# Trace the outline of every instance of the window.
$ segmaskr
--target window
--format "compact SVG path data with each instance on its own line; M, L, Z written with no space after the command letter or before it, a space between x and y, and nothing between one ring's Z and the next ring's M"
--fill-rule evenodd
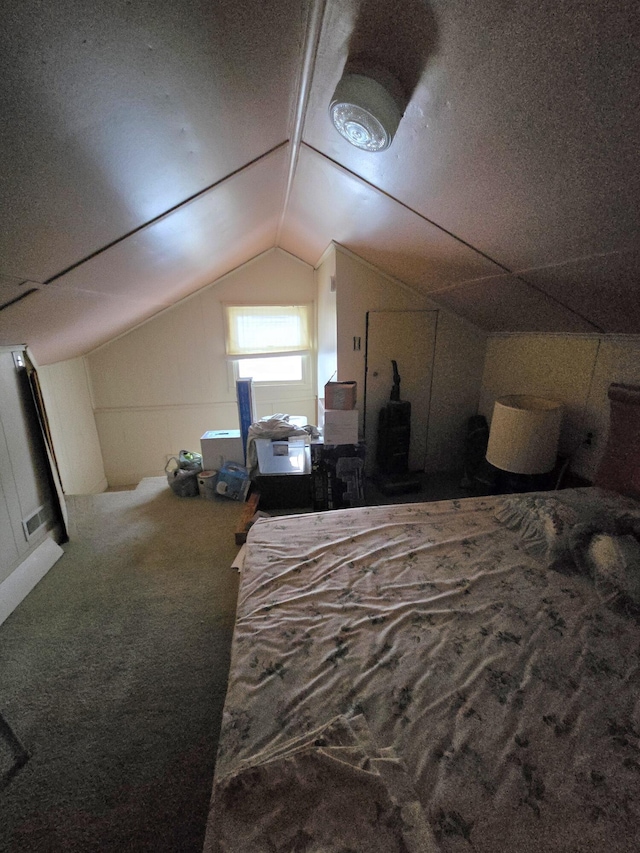
M309 328L310 306L225 306L227 342L227 353L235 364L235 372L238 378L252 377L256 383L308 383L311 342Z
M237 370L238 378L252 378L257 382L303 381L303 356L290 356L242 359L238 363Z

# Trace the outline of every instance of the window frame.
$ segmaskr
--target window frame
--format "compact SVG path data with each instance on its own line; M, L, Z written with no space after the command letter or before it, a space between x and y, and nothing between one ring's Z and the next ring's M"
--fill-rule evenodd
M254 380L254 385L259 388L278 388L314 392L314 367L313 363L314 341L314 304L310 302L300 302L285 304L281 302L275 303L223 303L226 359L228 363L229 388L235 387L235 383L239 378L239 362L250 359L301 356L302 378L299 380L282 380L266 381ZM229 308L233 309L270 308L303 308L305 312L306 334L309 348L274 350L259 352L229 353L230 329Z

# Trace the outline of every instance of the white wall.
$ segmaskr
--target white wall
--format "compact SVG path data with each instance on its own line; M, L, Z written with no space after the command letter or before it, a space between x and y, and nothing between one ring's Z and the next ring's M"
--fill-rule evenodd
M640 336L624 336L519 334L493 336L489 339L482 383L480 411L490 421L496 397L511 394L532 394L563 401L564 409L560 446L561 453L574 455L572 470L584 478L593 479L606 442L609 418L608 386L612 381L640 385ZM590 446L582 445L583 439L590 430L595 438Z
M284 251L275 249L263 254L125 335L91 353L87 358L94 399L96 421L107 479L111 486L135 483L144 477L162 474L167 458L183 449L200 450L200 438L206 430L238 428L235 386L225 354L223 304L291 304L295 302L315 302L314 269ZM259 388L256 393L257 417L284 411L290 414L304 415L313 423L316 415L315 381L307 387L294 389L271 400Z
M486 334L459 317L447 311L439 310L437 329L426 467L427 471L448 471L461 469L469 416L477 414L486 348Z
M86 363L85 359L81 357L38 368L38 372L64 494L87 494L98 493L106 489L107 483L93 408Z
M486 343L486 335L471 324L443 309L439 309L433 370L433 382L430 406L426 466L428 472L454 470L461 468L468 418L477 413ZM339 380L356 380L358 384L359 408L362 417L365 374L366 313L375 310L433 310L439 308L431 299L400 282L387 276L342 247L336 245L336 274L338 375ZM361 338L361 351L353 351L353 336Z

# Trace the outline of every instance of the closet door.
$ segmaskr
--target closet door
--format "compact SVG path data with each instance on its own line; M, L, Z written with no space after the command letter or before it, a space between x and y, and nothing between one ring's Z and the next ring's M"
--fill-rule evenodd
M425 469L432 374L436 335L437 311L369 311L367 316L366 360L365 367L365 406L364 429L367 452L367 470L370 474L375 468L378 421L379 413L389 399L393 384L392 360L396 361L401 378L400 399L411 402L411 438L409 454L409 467L411 471L421 471Z
M0 350L0 583L15 568L16 560L23 557L46 536L47 530L55 530L59 522L58 505L52 494L48 461L25 366L17 368L11 350ZM25 529L23 523L32 523L34 527Z

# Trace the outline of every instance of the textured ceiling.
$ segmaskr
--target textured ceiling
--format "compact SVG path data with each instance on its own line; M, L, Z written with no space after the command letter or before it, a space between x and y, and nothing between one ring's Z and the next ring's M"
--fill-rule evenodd
M314 265L332 239L489 331L640 332L640 8L635 0L431 0L257 0L113 0L59 0L54 4L25 0L1 11L0 108L0 344L28 343L42 364L85 353L276 244ZM408 105L392 147L378 154L360 152L341 138L329 123L327 105L348 58L371 58L394 72L407 92Z

